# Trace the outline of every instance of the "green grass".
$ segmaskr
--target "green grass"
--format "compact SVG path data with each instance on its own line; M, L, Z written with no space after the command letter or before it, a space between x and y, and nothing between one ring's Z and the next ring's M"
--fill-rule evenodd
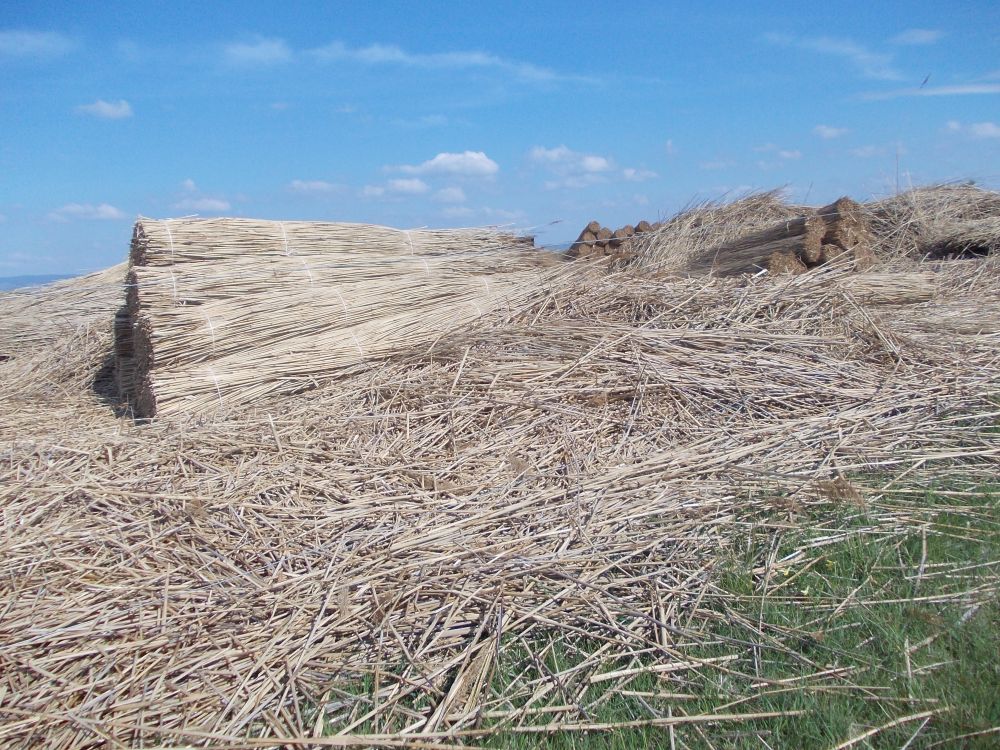
M899 504L891 532L884 511L878 519L857 508L825 509L794 519L803 528L822 527L823 531L803 531L778 538L765 526L726 564L716 602L721 616L706 635L715 642L692 651L703 657L739 654L739 660L727 664L731 672L703 669L667 680L646 673L627 685L627 690L647 696L611 695L602 703L594 685L581 703L597 705L588 718L593 722L619 723L656 716L746 712L788 712L784 717L739 722L676 726L672 734L676 748L828 748L878 729L852 747L993 748L1000 745L1000 638L1000 511L995 493L987 491L959 507L942 494L908 501L909 528L899 528ZM499 734L485 742L488 747L603 748L669 747L671 733L665 727L637 727L603 733ZM786 574L763 564L766 559L778 560L834 529L847 534L841 541L817 547ZM692 696L681 701L655 697L657 693L682 693ZM824 669L840 672L817 677ZM931 711L928 717L907 719Z
M699 622L678 648L688 659L730 659L721 664L665 674L644 672L642 658L601 665L597 671L638 668L633 679L588 682L598 641L553 639L540 632L505 638L489 683L493 706L504 705L503 695L516 693L508 705L523 705L537 712L516 721L540 728L560 718L544 709L569 703L585 710L571 721L612 725L712 714L778 713L777 717L708 723L621 727L606 731L560 731L533 733L506 730L488 716L477 726L498 731L464 741L486 747L571 749L672 747L681 748L832 748L854 739L853 748L995 748L1000 744L1000 495L990 488L974 493L927 492L926 496L907 494L872 507L840 500L807 505L777 503L718 564L716 590L702 603L713 616ZM343 686L354 720L372 709L373 679ZM397 731L401 727L363 722L353 728L355 733ZM525 682L550 685L536 700L525 700ZM408 704L414 715L428 710L430 697L425 692ZM330 733L346 727L339 722L327 726ZM576 673L573 668L590 660L590 666Z

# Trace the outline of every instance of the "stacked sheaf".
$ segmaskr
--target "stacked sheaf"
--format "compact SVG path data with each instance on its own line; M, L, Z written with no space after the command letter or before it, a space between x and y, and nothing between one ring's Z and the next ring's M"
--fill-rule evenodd
M485 229L407 231L360 224L213 219L139 220L133 230L125 305L116 318L116 378L121 396L139 417L180 412L200 412L254 400L270 393L299 391L368 359L430 342L450 328L472 320L520 294L530 294L545 256L532 249L532 240Z

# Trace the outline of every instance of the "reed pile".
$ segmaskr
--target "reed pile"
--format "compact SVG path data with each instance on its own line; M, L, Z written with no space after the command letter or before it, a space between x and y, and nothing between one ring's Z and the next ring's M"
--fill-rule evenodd
M878 257L941 258L985 255L1000 247L1000 193L968 184L947 184L919 188L865 205L876 240L874 250Z
M370 225L216 219L139 220L134 228L126 303L116 319L117 356L116 375L122 397L139 417L224 409L274 392L289 393L317 384L346 368L408 346L426 344L454 326L471 321L499 305L515 303L520 295L534 293L546 255L532 250L532 241L491 230L398 230Z
M213 419L173 417L141 425L119 417L95 394L113 344L109 325L115 304L86 319L89 334L75 337L72 373L52 359L52 378L21 379L29 358L0 363L0 509L0 746L64 748L169 745L274 747L330 745L439 747L470 743L489 733L608 729L591 718L601 705L645 679L663 693L683 695L697 675L756 681L754 659L737 640L718 641L711 627L726 614L719 561L732 556L765 515L794 526L788 507L859 505L866 523L896 523L899 483L946 482L956 492L995 478L1000 452L996 399L1000 391L1000 269L994 257L959 263L902 263L860 273L835 263L798 276L664 278L638 269L597 274L590 263L567 263L556 277L417 348L405 345L345 369L337 380L288 397L270 391ZM856 689L844 675L805 658L795 689ZM735 705L722 718L701 715L679 702L672 717L637 715L633 723L672 725L757 717ZM792 579L807 557L798 551L762 562L760 575ZM745 230L706 224L675 224L716 244ZM732 618L750 641L774 644L781 629ZM955 589L970 608L997 595L994 588ZM79 389L82 374L96 383Z

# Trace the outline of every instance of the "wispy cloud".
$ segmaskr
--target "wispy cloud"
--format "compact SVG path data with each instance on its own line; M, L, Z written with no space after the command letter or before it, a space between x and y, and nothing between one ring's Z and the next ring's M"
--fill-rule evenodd
M837 127L820 124L813 128L813 133L821 138L829 140L838 138L849 132L848 128Z
M300 180L296 179L291 181L288 186L291 191L304 194L319 194L337 192L341 186L322 180Z
M802 155L801 151L792 149L784 149L772 143L769 143L753 148L753 151L760 153L771 153L783 160L788 160L799 159Z
M419 195L427 193L430 189L428 185L422 180L418 178L398 178L387 181L387 190L392 193L408 195Z
M980 123L974 123L969 126L969 130L974 137L983 138L1000 138L1000 126L992 122L982 122Z
M509 60L487 52L477 51L462 51L427 53L410 52L396 45L374 44L362 47L352 47L340 41L334 41L324 46L311 50L309 54L317 60L327 62L346 61L366 65L393 65L405 67L428 69L468 69L494 70L506 73L524 81L543 82L554 82L568 80L584 81L588 79L562 74L548 68L521 61Z
M258 37L252 41L230 43L224 46L223 53L225 61L230 65L246 67L267 66L288 62L292 59L292 51L284 39Z
M431 159L417 165L403 165L388 168L415 175L444 174L471 177L490 177L496 174L500 168L498 164L481 151L465 151L460 153L444 152L438 154Z
M419 178L401 178L391 179L384 185L367 185L360 191L361 197L378 198L389 196L413 196L424 195L430 191L430 186Z
M475 213L473 209L465 206L450 206L442 209L441 214L444 218L458 219L462 219L470 217Z
M173 209L213 213L229 211L231 207L230 202L224 199L208 197L199 197L195 198L185 198L173 205Z
M464 190L460 187L454 186L444 188L436 192L433 197L434 200L441 203L464 203L467 199Z
M40 59L49 59L62 56L72 51L76 46L72 39L60 33L19 30L0 31L0 57L9 58Z
M905 30L892 38L890 42L894 44L908 46L916 46L933 44L939 40L944 36L944 32L940 30L914 28Z
M117 101L107 101L99 99L94 102L89 104L76 106L76 111L81 114L84 114L102 119L122 119L132 117L134 113L131 106L127 101L122 99Z
M850 39L830 37L800 37L792 35L776 33L764 34L764 40L772 44L837 57L844 60L865 77L882 80L899 80L904 77L892 65L892 55L873 51Z
M659 176L655 171L637 168L624 168L622 171L622 176L626 181L635 182L641 182L653 179Z
M93 204L69 203L50 212L47 217L52 221L65 222L76 219L85 220L120 220L126 218L125 214L119 209L107 203Z
M1000 138L1000 125L990 121L975 123L964 125L957 121L953 120L946 123L946 128L949 132L960 133L978 139L985 139Z
M885 100L903 97L986 95L1000 94L1000 83L995 84L989 83L974 83L972 84L964 84L930 87L913 87L881 92L869 92L861 96L867 100Z
M579 152L572 150L563 144L552 148L536 146L529 153L529 161L547 170L557 178L545 181L544 185L546 189L575 188L583 188L606 181L608 175L615 167L613 160L604 156Z
M570 172L593 173L607 172L613 168L612 162L609 158L602 156L577 152L563 145L552 148L546 148L538 145L530 150L529 157L535 163L547 165L553 168Z

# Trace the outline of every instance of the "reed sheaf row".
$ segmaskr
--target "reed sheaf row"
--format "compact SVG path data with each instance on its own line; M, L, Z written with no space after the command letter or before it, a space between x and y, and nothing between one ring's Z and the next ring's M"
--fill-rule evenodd
M218 410L271 393L300 391L360 361L376 359L405 345L417 346L502 304L513 304L541 281L544 255L530 250L531 240L493 230L399 230L371 225L219 219L139 220L134 230L127 281L128 293L116 324L117 352L116 375L121 395L139 417Z
M781 630L730 616L747 638L719 641L712 626L728 616L720 563L768 516L782 529L796 523L788 508L856 505L870 527L896 528L900 487L947 481L955 492L995 478L1000 454L996 399L1000 391L1000 268L994 257L927 262L891 252L865 272L838 261L797 276L683 277L656 271L697 250L672 243L645 263L616 271L573 262L551 271L515 260L503 273L531 275L521 292L415 346L401 337L375 361L359 360L307 391L285 396L271 388L208 419L179 413L143 424L116 415L108 399L115 299L84 312L68 346L0 361L0 746L19 748L186 746L251 747L387 746L456 747L493 733L613 729L594 720L602 704L650 679L660 694L684 696L700 674L756 682L754 661L743 644L761 638L777 649ZM760 228L724 226L742 207L726 206L678 228L718 245ZM679 701L670 717L651 711L631 723L665 726L762 718L738 705L718 715L698 714ZM865 690L821 661L803 657L802 689ZM806 556L798 552L760 562L760 576L795 577ZM969 607L998 596L994 587L954 589ZM192 275L182 294L207 300L219 287ZM172 301L172 284L149 287ZM295 333L310 321L280 321ZM450 304L427 296L426 311ZM447 283L449 259L436 272Z

